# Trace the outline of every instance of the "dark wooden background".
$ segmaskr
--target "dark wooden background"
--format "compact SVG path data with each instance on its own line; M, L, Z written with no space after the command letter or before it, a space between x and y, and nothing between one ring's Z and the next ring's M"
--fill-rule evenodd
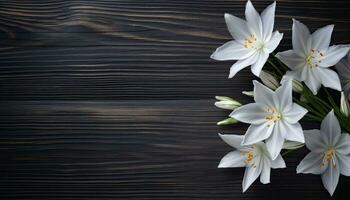
M295 167L307 151L302 150L286 158L289 168L272 171L271 184L263 185L257 181L245 194L241 194L241 185L244 169L216 169L221 157L232 149L217 136L218 132L243 134L247 126L242 124L229 128L216 127L215 123L225 117L228 113L213 107L214 95L229 95L248 103L249 99L239 94L243 90L252 90L250 70L245 70L232 79L227 79L229 68L233 62L216 62L208 58L215 48L230 39L222 14L228 12L243 17L245 1L229 0L104 0L100 1L78 0L65 1L51 0L36 0L29 1L1 0L0 8L0 199L153 199L288 199L329 199L329 195L323 187L319 176L295 174ZM304 22L312 29L331 23L336 25L333 39L334 43L350 43L350 1L298 0L282 0L277 3L277 29L286 33L280 49L290 48L292 17ZM350 178L341 177L335 196L339 198L349 194ZM272 2L254 0L254 4L259 11Z

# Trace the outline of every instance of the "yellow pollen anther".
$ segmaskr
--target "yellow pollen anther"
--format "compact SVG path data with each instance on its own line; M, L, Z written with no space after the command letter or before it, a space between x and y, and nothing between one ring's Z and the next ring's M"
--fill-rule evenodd
M330 162L332 163L332 167L335 168L336 166L334 158L335 156L335 150L331 147L327 149L324 153L323 161L321 165L323 166L327 163Z
M244 48L250 48L254 49L256 48L254 44L255 44L257 39L255 35L254 34L250 34L244 38L244 45L243 43Z
M274 123L281 119L282 117L281 113L279 112L275 109L267 108L267 112L271 113L270 114L270 115L265 116L264 119L274 122ZM272 124L268 124L267 127L270 127L271 125Z
M247 149L240 152L245 158L245 160L243 162L248 166L254 167L255 169L256 165L254 162L255 155L254 154L255 145L253 145Z
M320 51L315 49L311 49L311 51L309 55L307 56L305 60L307 65L312 68L314 67L318 67L320 63L321 63L324 56L324 54Z

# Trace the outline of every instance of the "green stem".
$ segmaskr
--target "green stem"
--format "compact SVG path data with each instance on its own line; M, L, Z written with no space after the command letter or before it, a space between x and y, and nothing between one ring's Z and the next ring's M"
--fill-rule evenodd
M320 98L315 95L311 92L309 88L305 87L304 87L303 91L305 92L304 94L311 98L313 100L318 102L319 106L321 106L326 109L324 110L327 112L329 112L330 108L331 109L333 108L327 103Z
M311 116L311 118L315 118L318 121L323 118L323 115L316 110L314 108L310 106L306 103L305 103L294 97L293 96L294 101L301 106L305 108L309 111L308 115L312 115L310 113L312 113L315 115Z
M330 111L330 110L334 109L334 111L337 116L342 128L350 133L350 127L349 118L345 117L341 112L339 107L330 94L327 89L323 87L323 89L327 97L323 99L313 94L309 88L304 85L303 91L301 95L305 98L307 102L302 101L297 98L293 97L293 100L298 104L306 108L309 112L305 115L304 119L321 122L324 118ZM273 75L274 73L277 78L281 78L285 73L285 72L289 70L288 66L283 63L280 59L275 56L277 53L273 52L267 61L274 69Z
M285 71L288 71L289 70L288 66L283 63L280 59L276 57L276 53L273 52L272 55L275 60L277 60L277 61L280 65L281 66L283 67Z
M314 97L316 96L312 96L305 94L304 95L304 96L307 101L310 105L310 107L312 107L316 113L318 113L319 116L322 117L326 115L328 109L321 103Z
M269 57L268 62L281 76L283 76L283 72L272 62L270 58Z
M290 153L290 152L294 152L293 151L298 149L289 149L285 150L281 155L284 156Z

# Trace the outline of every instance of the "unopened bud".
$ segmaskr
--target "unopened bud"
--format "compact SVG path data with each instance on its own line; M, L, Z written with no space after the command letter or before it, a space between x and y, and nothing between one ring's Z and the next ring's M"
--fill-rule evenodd
M349 116L350 112L350 104L346 97L345 98L344 92L341 92L340 108L341 113L345 115L347 117Z
M261 80L264 84L265 85L271 89L275 90L276 89L280 86L279 82L278 81L273 75L268 72L264 71L261 71L260 76L259 76Z
M292 149L296 149L300 148L304 146L304 144L299 142L286 140L285 141L282 148L284 149L288 149L288 150Z
M228 125L237 123L239 122L235 119L230 117L231 118L228 118L224 120L217 122L217 125Z
M254 92L252 91L242 91L242 95L243 94L247 96L254 97Z
M242 106L240 105L242 104L237 101L229 97L221 96L216 96L215 98L220 101L215 102L215 106L219 108L230 110L232 110L240 106Z
M305 96L301 95L300 97L300 101L306 103L307 103L307 98L306 100Z
M302 83L297 80L293 80L292 84L293 82L292 87L294 92L299 93L299 94L303 92L303 87Z

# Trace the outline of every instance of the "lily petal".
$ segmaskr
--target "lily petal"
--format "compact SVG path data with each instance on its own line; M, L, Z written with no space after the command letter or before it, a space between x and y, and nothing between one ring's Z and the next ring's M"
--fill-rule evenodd
M263 105L272 106L274 105L274 100L275 102L274 96L274 92L270 89L259 82L255 80L253 81L254 87L254 98L255 102L263 104Z
M280 168L286 168L286 165L284 160L281 155L278 155L275 160L271 160L271 168L275 169Z
M241 143L243 140L244 136L242 135L234 135L220 134L219 132L219 135L224 142L225 142L231 146L237 149L240 149L241 147Z
M348 52L348 56L337 63L335 67L336 67L341 83L343 87L343 90L347 99L350 100L350 61L349 63L350 58L350 54Z
M304 159L301 161L297 167L297 173L302 173L307 174L311 173L312 174L321 174L326 170L327 166L323 166L322 163L323 158L322 154L317 153L313 152L310 152L310 153L306 155Z
M322 177L322 181L324 186L330 194L332 196L335 190L339 180L340 171L339 173L339 167L333 167L331 163L329 161L327 170L323 173L321 177Z
M260 182L264 184L266 184L270 183L270 177L271 169L271 165L268 159L262 159L261 164L263 165L262 170L260 177Z
M243 180L242 185L243 192L245 192L250 186L258 177L260 174L262 170L260 163L256 165L258 166L256 167L248 167L246 168Z
M241 151L232 151L225 155L221 160L218 166L218 168L226 168L243 167L247 165L244 163L245 157L239 152Z
M314 129L310 130L306 130L304 131L305 141L306 147L313 152L318 153L323 153L324 149L328 148L327 147L327 146L324 142L321 136L322 132L321 134L320 130Z
M339 166L338 165L341 174L345 175L346 176L350 176L350 155L336 154L337 156L337 158Z
M307 86L312 92L315 96L316 95L321 86L321 80L319 80L319 77L314 73L313 69L311 69L308 67L304 69L302 73L305 73L306 79L304 81Z
M291 109L288 110L283 113L283 116L284 120L291 124L296 123L305 116L305 115L308 111L308 110L301 106L295 103L293 103Z
M324 137L328 143L328 145L335 145L339 138L341 134L341 130L338 119L336 117L334 113L334 110L331 110L323 120L321 123L321 133L322 131Z
M292 141L301 142L299 143L304 143L305 141L303 131L301 126L300 123L290 124L283 121L280 121L280 130L284 133L285 139Z
M277 59L278 58L292 70L294 70L299 69L305 66L305 58L302 57L295 53L294 50L288 50L286 51L280 52L276 54Z
M248 29L252 32L256 34L258 38L262 38L262 22L259 14L255 9L253 5L250 0L248 0L246 6L245 13L246 21L247 19Z
M348 54L348 56L343 58L342 60L337 63L336 68L340 75L344 75L345 74L349 76L350 76L350 67L348 67L349 63L348 62L350 56L349 56L350 54Z
M279 109L282 110L288 108L289 108L293 105L292 98L292 81L291 79L289 80L284 82L280 87L276 89L275 93L277 97L279 100Z
M269 138L274 128L274 126L269 124L271 122L266 122L265 124L255 125L254 124L250 125L250 126L246 132L246 133L242 142L242 145L251 145L263 140Z
M335 145L336 148L338 152L345 155L350 154L350 135L348 133L344 133L342 134L341 134L340 138L336 144Z
M261 52L257 55L259 55L256 62L252 65L251 70L254 75L259 77L261 71L269 56L269 54L264 52Z
M245 59L241 60L239 60L231 66L230 71L229 78L231 78L235 76L237 72L238 72L244 68L255 63L258 57L257 54L253 54L253 55Z
M348 61L350 56L349 56L350 54L348 54L347 58L345 58L338 62L335 67L336 67L337 70L340 78L341 80L342 85L343 83L345 93L348 93L350 90L345 88L348 83L349 85L350 81L350 63Z
M347 97L350 101L350 81L348 84L344 85L344 91L347 95Z
M325 52L325 56L321 63L319 63L319 66L322 67L328 67L333 66L339 62L348 52L350 48L348 45L334 45L330 47L329 47L326 53Z
M217 60L223 61L226 60L238 60L245 59L252 55L254 52L252 49L248 48L244 48L242 44L236 41L230 41L217 48L216 50L211 56L212 59Z
M308 77L307 78L308 72L307 66L305 66L300 68L299 68L292 71L287 71L285 77L289 78L290 79L301 81L305 81Z
M261 13L261 17L263 29L263 39L267 41L270 40L273 30L274 26L275 10L276 6L276 2L275 2L270 5Z
M226 22L227 27L230 33L234 39L239 41L244 40L242 39L248 35L249 35L249 31L247 27L247 22L244 20L230 14L226 13L225 13L224 17Z
M315 69L315 74L316 72L319 78L319 79L325 87L331 88L335 90L341 91L341 86L339 77L337 73L332 70L325 68L317 68L319 69Z
M250 103L237 108L230 114L230 118L231 117L237 120L245 123L258 124L265 123L267 120L265 118L267 115L268 114L264 107L260 104L256 103Z
M327 50L330 44L332 34L334 26L335 25L328 25L326 26L321 28L315 31L312 35L312 48L315 49L322 51L323 51Z
M269 41L265 46L265 49L266 47L268 53L270 53L274 51L280 43L280 41L281 41L283 37L283 33L281 33L277 31L275 31L272 35L270 40Z
M268 151L270 155L272 160L276 159L278 155L279 155L283 145L284 141L283 133L281 130L280 123L276 123L272 132L271 136L267 139L266 140L266 146Z
M293 48L297 54L303 57L309 53L311 49L311 37L309 29L303 24L300 22L294 19L293 18L292 36L292 40Z

